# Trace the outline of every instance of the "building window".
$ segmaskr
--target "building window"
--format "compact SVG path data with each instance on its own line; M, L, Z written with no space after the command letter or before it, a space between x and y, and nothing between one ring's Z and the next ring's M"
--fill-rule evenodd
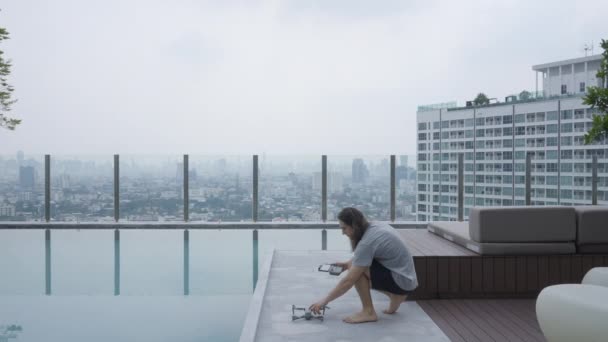
M563 85L565 84L561 85L561 94L563 95L567 94L567 85Z
M580 82L579 87L579 91L581 92L585 92L585 82Z
M547 112L547 121L553 121L558 120L558 112L556 111L549 111L551 112Z

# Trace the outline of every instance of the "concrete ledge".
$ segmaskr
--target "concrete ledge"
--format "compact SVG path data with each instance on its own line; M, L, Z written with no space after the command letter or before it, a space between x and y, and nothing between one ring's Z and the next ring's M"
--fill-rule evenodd
M255 341L261 311L268 282L270 271L274 257L274 250L269 253L261 269L261 271L258 277L258 281L255 289L241 334L239 342L251 342Z

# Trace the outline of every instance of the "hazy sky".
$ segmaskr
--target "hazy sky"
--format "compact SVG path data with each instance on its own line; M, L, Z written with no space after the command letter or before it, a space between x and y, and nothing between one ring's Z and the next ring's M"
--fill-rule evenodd
M155 1L14 0L0 2L0 26L8 29L12 38L0 46L14 65L9 79L19 100L12 113L24 121L15 132L0 130L0 155L22 150L28 153L112 153L313 154L415 154L416 110L418 105L457 100L461 105L481 91L498 98L536 86L531 65L584 56L583 45L593 41L599 54L598 40L608 37L605 15L608 11L608 1L480 1L312 0L265 1L191 0Z

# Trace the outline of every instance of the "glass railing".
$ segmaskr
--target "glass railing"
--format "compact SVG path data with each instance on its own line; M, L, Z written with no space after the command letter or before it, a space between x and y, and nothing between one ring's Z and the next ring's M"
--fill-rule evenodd
M0 221L99 222L314 222L336 221L339 209L349 206L360 208L371 220L404 221L415 219L415 169L407 167L407 156L293 156L257 155L253 156L127 155L86 157L46 155L37 159L22 161L9 158L0 159L0 201Z
M463 212L465 220L470 207L493 205L561 205L608 203L605 151L570 150L553 147L529 148L517 145L500 151L480 149L475 153L457 151L439 154L419 172L407 166L407 156L258 156L122 156L98 157L44 156L30 159L0 158L0 221L97 222L201 222L336 222L339 210L350 205L359 208L372 220L397 222L457 219L458 212ZM463 173L459 175L459 156L463 156ZM459 191L464 197L459 201Z

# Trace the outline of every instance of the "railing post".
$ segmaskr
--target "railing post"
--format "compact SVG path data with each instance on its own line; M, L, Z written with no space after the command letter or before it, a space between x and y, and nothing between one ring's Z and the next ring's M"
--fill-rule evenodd
M464 203L463 199L464 181L464 164L463 166L464 160L464 154L459 152L458 157L458 221L463 221L464 211L463 205Z
M183 264L184 268L184 295L189 295L189 233L188 229L184 229L184 260Z
M45 291L46 295L51 295L51 231L47 228L45 231Z
M531 205L531 153L527 151L526 158L525 180L525 205L527 206Z
M322 250L327 250L327 230L324 228L322 231Z
M597 185L598 181L597 170L598 162L597 157L598 156L594 155L592 161L592 205L597 205Z
M187 222L189 221L189 165L188 167L189 161L189 157L186 153L183 156L183 200L184 204L183 205L184 221Z
M119 200L120 196L119 189L120 189L119 184L119 175L120 177L119 168L119 155L115 153L114 158L114 216L115 222L119 222L120 213Z
M252 218L253 222L257 222L258 220L258 164L258 155L253 155L253 182L252 205Z
M390 159L390 188L390 218L391 222L395 221L396 196L395 191L396 193L396 156L391 154Z
M116 296L120 295L120 233L119 229L115 229L114 234L114 295Z
M255 290L258 278L258 230L254 228L253 233L253 289Z
M321 192L322 197L321 220L324 222L328 221L327 220L327 155L322 155L322 194Z
M51 183L50 174L51 170L50 159L50 155L46 154L48 155L45 155L45 221L48 222L50 221L50 199L51 193L50 188L51 186L50 181Z

